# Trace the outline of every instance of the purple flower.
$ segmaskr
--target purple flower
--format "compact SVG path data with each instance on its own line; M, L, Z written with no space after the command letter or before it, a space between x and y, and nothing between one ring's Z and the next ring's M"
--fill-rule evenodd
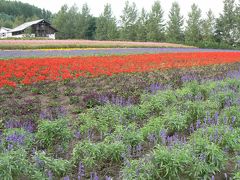
M80 178L83 177L85 176L85 171L84 166L82 162L79 163L78 176L78 180L82 179Z
M163 144L165 145L166 143L166 136L167 138L166 129L165 131L164 129L160 131L160 136Z
M53 174L51 170L49 170L48 173L48 179L51 180L53 179Z
M94 180L94 172L91 172L90 175L90 180Z
M236 116L233 116L232 119L232 124L234 124L236 120Z
M192 125L191 123L190 127L189 131L190 129L190 133L193 133L195 131L193 123Z
M218 129L215 130L214 138L214 142L217 142L219 136L218 135Z
M228 176L227 173L224 173L225 179L227 180Z
M105 180L111 180L112 178L110 176L106 176Z
M214 116L215 121L218 122L219 117L219 113L217 111Z
M212 133L209 138L209 141L212 142L213 140Z
M79 139L81 139L81 135L80 131L77 131L74 133L76 138Z
M44 161L40 160L38 156L35 156L34 158L37 168L43 168L44 166Z
M150 138L149 141L153 143L156 143L157 141L157 136L155 134L151 134L149 138Z
M128 156L131 157L132 155L132 146L130 144L128 147Z
M207 125L207 118L204 118L204 124Z
M99 178L96 172L94 175L94 180L99 180Z
M64 180L70 180L70 178L71 177L68 176L64 177Z
M158 91L160 90L164 90L165 88L162 84L156 83L152 84L151 83L150 87L147 88L147 91L153 94L154 94Z
M197 77L193 74L187 74L183 76L182 75L181 80L183 83L192 81L197 79Z
M205 161L206 159L206 155L202 153L201 153L199 157L200 162L201 161Z
M12 144L8 144L8 147L7 148L9 151L13 149L13 145Z
M198 119L196 123L196 129L199 129L201 126L201 121Z
M8 129L18 128L22 128L29 132L32 132L36 130L36 123L35 125L34 121L30 120L21 122L22 121L10 120L5 123L5 128Z
M15 145L24 145L25 137L25 135L23 134L21 134L15 131L14 133L9 135L6 137L6 141L10 144Z
M225 115L223 120L225 125L227 124L227 117Z
M222 141L223 139L223 138L221 135L218 140L219 145Z
M140 144L136 146L137 155L140 155L142 150L143 149L141 144Z

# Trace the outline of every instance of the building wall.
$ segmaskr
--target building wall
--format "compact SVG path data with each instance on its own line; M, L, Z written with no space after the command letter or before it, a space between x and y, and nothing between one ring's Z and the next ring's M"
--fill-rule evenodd
M55 39L55 33L54 34L50 34L47 36L51 39Z
M6 38L8 33L9 32L4 29L0 29L0 38L3 39L1 38Z
M9 32L8 36L4 37L5 38L9 37L18 38L26 38L27 37L32 38L36 37L35 34L30 34L32 35L27 34L23 34L13 35L10 33ZM46 38L53 39L55 39L55 34L47 34Z
M38 24L36 24L32 26L32 34L33 32L36 36L37 37L49 37L50 34L55 34L55 30L46 22L41 22Z

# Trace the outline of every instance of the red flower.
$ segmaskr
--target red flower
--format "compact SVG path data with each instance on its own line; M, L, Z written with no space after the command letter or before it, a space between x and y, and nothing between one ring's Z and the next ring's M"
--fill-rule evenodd
M28 59L19 59L3 61L0 61L0 87L6 85L15 87L19 83L26 85L46 80L54 80L52 81L67 79L71 79L83 76L94 77L102 75L106 75L110 76L114 74L122 73L143 72L163 69L199 66L203 66L215 64L220 64L240 62L240 52L198 52L196 53L171 53L153 54L135 55L117 56L95 57L97 56L89 57L59 58L50 58Z

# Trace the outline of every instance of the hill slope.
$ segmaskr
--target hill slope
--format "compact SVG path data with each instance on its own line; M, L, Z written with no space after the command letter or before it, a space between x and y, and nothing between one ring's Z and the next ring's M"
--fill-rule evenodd
M42 18L49 20L51 19L52 14L51 12L44 9L41 9L35 6L31 5L27 3L23 3L18 1L14 1L0 0L0 27L2 26L11 28L21 24L26 21L29 21Z

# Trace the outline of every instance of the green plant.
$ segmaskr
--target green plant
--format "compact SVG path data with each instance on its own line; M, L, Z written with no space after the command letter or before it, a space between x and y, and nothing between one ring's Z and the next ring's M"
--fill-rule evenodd
M30 133L24 130L24 129L17 128L14 128L10 129L5 129L2 136L3 136L3 139L2 144L4 148L11 150L24 149L29 150L32 146L34 138L33 138L34 136Z
M240 172L238 172L234 173L234 175L233 180L239 180L240 178Z
M4 153L0 153L0 176L2 180L6 180L23 179L31 179L42 180L46 178L44 176L36 167L32 166L28 160L28 156L26 151L21 149L14 151L8 151Z
M170 113L168 110L164 115L163 117L165 124L164 122L164 127L170 131L172 133L178 131L182 131L186 129L189 125L188 117L186 113L178 112L176 109L172 108Z
M69 96L73 94L74 93L74 89L70 87L69 87L65 89L64 94L65 96Z
M121 125L120 125L116 127L114 132L112 133L110 137L113 137L113 140L111 141L117 141L121 140L125 145L135 146L143 142L143 138L142 134L138 131L136 126L133 122L125 127Z
M189 170L191 175L194 175L206 179L208 178L210 174L215 174L216 172L220 172L221 170L225 168L227 160L225 153L221 150L219 146L213 143L206 139L207 138L196 136L198 137L192 136L190 140L190 145L189 143L188 147L191 151L192 156L195 158L193 166Z
M207 116L206 115L207 113L210 115L212 115L219 111L219 105L217 101L213 101L208 100L204 101L186 101L182 103L180 107L180 111L186 113L187 117L187 120L188 124L194 123L195 122L199 119L202 119Z
M136 160L125 160L124 166L122 170L122 179L127 180L137 180L135 179L144 180L153 180L153 176L155 169L155 168L151 160L148 160L152 157L147 157L147 158Z
M74 136L73 135L69 127L68 126L68 119L57 119L54 121L40 121L38 128L38 130L36 133L36 141L39 145L40 147L45 148L52 152L58 147L56 146L63 148L64 150L67 148L68 144L72 138Z
M141 106L140 104L141 109L142 109L147 112L150 112L157 115L163 114L162 113L165 109L170 107L172 105L176 103L177 105L177 99L174 93L174 91L170 90L167 91L159 92L155 95L146 94L141 97Z
M152 164L153 162L155 168L153 176L156 179L178 179L189 176L188 175L187 170L190 168L193 162L192 156L190 155L190 151L187 149L177 149L175 148L171 150L166 147L162 146L157 146L157 148L153 151Z
M70 103L71 104L75 104L79 103L80 99L79 96L71 96L69 97Z
M84 141L79 143L74 147L73 152L72 160L75 165L81 161L82 161L84 165L90 169L97 165L100 166L104 165L105 162L117 162L121 161L121 156L125 151L125 146L120 142L116 142L109 144L103 143L105 142L97 143L93 143L86 141Z
M65 176L73 167L69 161L60 159L55 159L51 157L46 156L46 154L42 152L35 152L35 154L33 158L35 161L35 166L39 169L44 172L51 171L53 173L54 177L60 177L58 178Z
M193 139L197 139L200 138L205 137L205 139L214 143L221 147L222 149L227 148L229 151L234 152L238 152L240 149L240 141L239 137L240 129L238 128L231 129L229 126L230 125L217 125L215 126L211 126L207 127L204 129L200 129L195 132L192 136Z
M223 124L225 120L226 121L228 121L225 123L232 123L232 118L235 117L235 122L231 125L234 127L240 127L240 110L239 106L234 106L227 108L223 109L220 115L219 119L220 119Z
M149 134L159 134L160 131L166 127L164 125L165 121L166 120L161 117L156 117L154 118L150 118L146 124L145 122L145 124L140 130L143 137L145 139L147 138Z

